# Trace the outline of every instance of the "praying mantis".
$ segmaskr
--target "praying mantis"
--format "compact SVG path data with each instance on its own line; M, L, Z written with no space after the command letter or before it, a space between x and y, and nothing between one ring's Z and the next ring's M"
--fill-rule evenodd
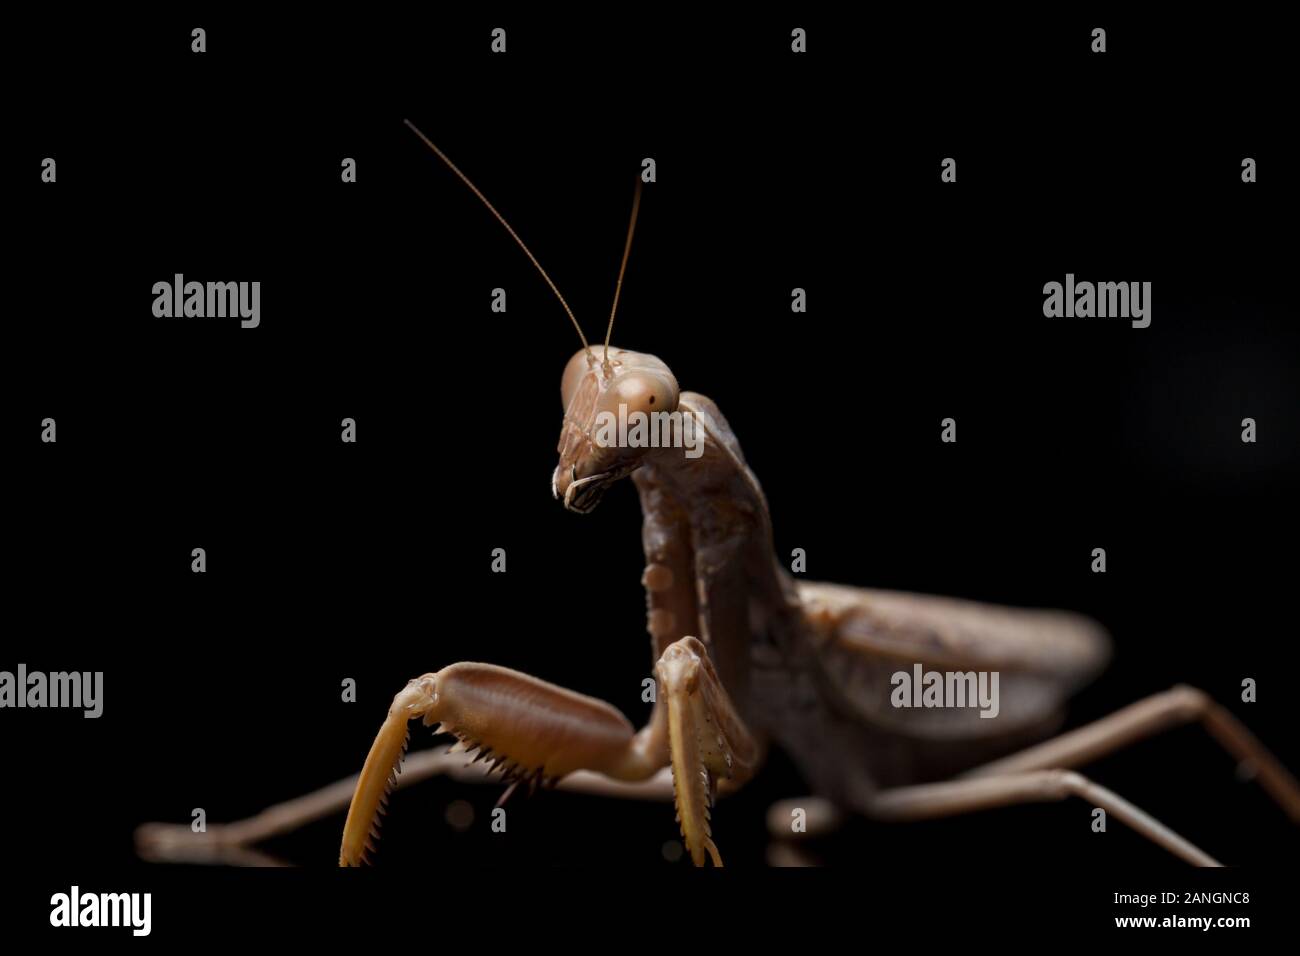
M584 770L627 784L648 780L668 765L685 848L694 864L722 863L708 822L719 783L740 786L758 770L767 745L783 746L819 793L847 809L889 819L916 819L1071 796L1087 799L1191 864L1216 865L1210 856L1145 812L1074 770L1093 758L1178 723L1198 720L1238 759L1255 767L1261 785L1300 823L1300 784L1234 717L1199 690L1178 686L1085 727L971 769L955 780L914 784L908 778L956 755L1008 750L1050 728L1065 698L1099 671L1108 659L1109 640L1097 623L1073 614L986 606L959 600L796 581L776 562L767 502L724 416L707 396L680 390L670 368L657 357L609 346L640 202L639 182L603 348L598 358L558 289L505 219L440 149L407 120L412 131L477 195L517 242L559 299L583 342L560 379L564 414L552 491L571 512L590 513L610 484L631 476L643 510L644 575L657 693L647 724L637 731L615 707L495 664L459 663L415 679L397 694L365 762L345 823L339 864L358 865L374 849L375 829L415 719L452 735L515 786L547 785ZM995 670L1004 677L1001 713L989 722L963 709L905 710L891 706L891 675L917 662L950 670ZM703 454L692 460L678 448L610 447L593 437L597 416L623 408L644 414L682 412L699 424L705 437Z
M492 663L457 662L411 680L393 699L358 777L230 827L217 841L234 857L264 837L349 806L338 859L341 867L370 862L391 789L436 773L508 782L509 789L546 787L673 799L686 853L696 866L723 863L710 824L715 798L752 780L772 746L786 751L816 795L843 811L889 821L921 820L1034 802L1083 799L1193 866L1218 866L1217 860L1149 813L1078 772L1087 763L1175 726L1197 722L1253 776L1292 821L1300 823L1300 782L1227 710L1198 689L1180 685L1053 738L1066 699L1098 674L1109 661L1110 641L1100 624L1078 614L987 605L958 599L796 580L776 559L768 502L727 421L712 399L680 388L668 365L655 356L611 346L610 340L642 195L638 182L604 344L592 348L564 298L528 247L466 175L409 120L407 126L478 197L524 252L560 302L583 343L560 377L563 415L551 490L566 510L588 515L611 485L626 477L635 484L643 514L644 584L655 681L651 714L639 730L611 704ZM894 677L917 666L947 672L992 672L1000 677L1000 705L993 720L968 707L898 707ZM608 445L593 436L598 416L619 410L688 415L703 433L702 454L687 457L682 448ZM457 737L456 747L474 760L439 750L406 757L411 722ZM185 846L185 833L145 829L142 847Z

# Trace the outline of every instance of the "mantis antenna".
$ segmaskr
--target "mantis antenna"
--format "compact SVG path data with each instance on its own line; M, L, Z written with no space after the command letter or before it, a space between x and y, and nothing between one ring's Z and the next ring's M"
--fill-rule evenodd
M554 283L538 261L511 226L483 194L461 170L421 131L408 119L403 119L404 124L412 130L465 184L484 204L520 247L545 280L564 308L580 337L589 361L594 361L589 344L568 304Z
M616 285L612 308L604 344L604 350L602 363L604 372L608 376L610 369L608 357L608 350L618 302L636 223L642 191L642 181L638 176L635 189L633 206L624 250Z

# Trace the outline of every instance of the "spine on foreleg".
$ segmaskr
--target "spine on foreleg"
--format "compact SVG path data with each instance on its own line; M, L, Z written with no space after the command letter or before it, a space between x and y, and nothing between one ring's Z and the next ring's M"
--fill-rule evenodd
M369 853L374 852L389 794L396 784L396 778L409 741L410 706L403 691L394 701L368 754L349 808L340 854L339 866L355 866L369 862Z

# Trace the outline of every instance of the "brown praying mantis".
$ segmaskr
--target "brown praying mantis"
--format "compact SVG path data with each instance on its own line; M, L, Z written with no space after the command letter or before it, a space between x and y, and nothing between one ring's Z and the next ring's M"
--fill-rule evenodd
M398 785L412 720L452 735L475 762L440 749L407 759L402 785L436 773L508 781L507 795L520 785L674 799L685 849L695 865L722 864L709 827L714 797L753 778L770 746L782 747L820 798L841 809L883 820L919 820L1025 803L1080 797L1191 864L1218 866L1211 856L1123 797L1081 775L1076 768L1168 728L1198 721L1259 783L1295 822L1300 822L1300 783L1235 717L1200 690L1180 685L1050 740L1067 698L1105 667L1110 641L1098 623L1068 612L1015 609L960 600L796 580L776 561L768 503L725 418L709 397L681 390L668 366L655 356L611 347L610 339L640 203L639 182L603 348L592 349L563 296L525 244L475 185L411 122L405 124L473 191L516 241L558 298L583 342L561 376L563 419L552 488L567 510L591 513L610 484L631 476L643 511L644 583L656 689L651 715L640 730L610 704L500 666L464 661L412 680L395 697L358 777L229 826L207 843L231 862L257 862L251 843L349 805L338 862L346 867L369 860L391 789ZM938 671L996 673L1001 703L993 720L966 706L897 707L896 676L917 666ZM703 434L702 453L688 457L680 447L635 447L596 439L598 417L626 411L687 415ZM146 854L184 856L189 829L148 825L138 837Z

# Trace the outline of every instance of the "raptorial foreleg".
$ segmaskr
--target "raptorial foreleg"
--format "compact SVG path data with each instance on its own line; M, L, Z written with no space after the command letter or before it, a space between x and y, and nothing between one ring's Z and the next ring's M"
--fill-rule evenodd
M474 761L484 760L513 785L549 785L580 770L593 771L618 781L645 781L667 763L667 725L661 708L639 734L619 711L607 703L501 666L479 663L459 663L415 679L397 694L367 757L350 804L340 852L340 866L360 865L370 850L409 739L409 721L416 719L456 736L465 750L475 752Z
M755 771L760 757L759 748L735 710L716 673L705 647L697 638L687 636L667 647L656 666L660 696L666 704L670 754L679 823L688 854L697 867L704 865L707 856L719 867L722 859L711 837L710 812L719 779L740 785Z

